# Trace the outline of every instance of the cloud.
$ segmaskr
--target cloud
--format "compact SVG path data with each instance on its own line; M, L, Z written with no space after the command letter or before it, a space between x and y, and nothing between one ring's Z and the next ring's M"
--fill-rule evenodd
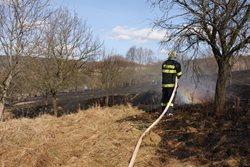
M161 41L164 37L166 33L165 31L161 30L153 30L150 28L141 28L143 29L130 28L122 26L117 26L112 29L112 37L113 39L122 40L134 40L138 42L155 41Z

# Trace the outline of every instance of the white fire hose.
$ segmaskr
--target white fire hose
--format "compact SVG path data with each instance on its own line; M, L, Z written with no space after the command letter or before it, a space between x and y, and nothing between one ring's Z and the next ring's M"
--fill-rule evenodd
M176 76L174 89L173 91L169 101L166 107L163 112L156 121L151 124L141 136L138 141L134 151L128 167L133 167L135 162L136 157L138 153L139 149L143 139L150 130L159 123L159 122L167 112L174 98L176 90L177 90L178 80Z

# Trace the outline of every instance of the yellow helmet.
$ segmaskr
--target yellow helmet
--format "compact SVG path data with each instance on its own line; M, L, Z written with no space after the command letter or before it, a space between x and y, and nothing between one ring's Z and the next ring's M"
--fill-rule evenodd
M177 56L176 52L172 50L172 51L169 52L168 55L169 58L176 58Z

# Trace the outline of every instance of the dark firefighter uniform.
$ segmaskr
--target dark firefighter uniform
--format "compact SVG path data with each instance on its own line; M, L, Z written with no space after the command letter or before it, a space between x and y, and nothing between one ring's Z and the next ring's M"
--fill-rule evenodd
M163 62L162 67L162 100L161 105L163 110L164 110L168 103L171 97L172 93L174 89L175 84L175 80L176 76L178 79L181 77L182 73L181 68L181 64L175 60L174 60L176 55L175 53L171 53L170 52L169 57L166 61ZM170 106L173 107L173 103L171 103Z

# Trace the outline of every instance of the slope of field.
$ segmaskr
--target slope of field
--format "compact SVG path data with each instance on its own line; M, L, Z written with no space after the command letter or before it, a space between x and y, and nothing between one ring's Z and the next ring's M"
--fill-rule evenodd
M4 123L0 124L0 164L7 167L18 166L34 166L38 167L53 166L81 166L92 167L103 166L112 167L127 166L134 147L142 131L137 129L128 122L120 120L137 115L141 115L143 112L128 106L119 106L111 108L95 108L82 112L57 118L46 115L36 119L27 119L11 120ZM137 166L154 166L150 160L155 155L156 145L160 142L160 138L156 133L151 133L144 143L144 147L140 150L140 154L137 160Z
M0 124L0 165L10 167L44 167L48 166L89 167L122 167L127 166L137 141L142 132L159 116L161 110L154 110L157 112L145 112L129 106L115 106L108 108L92 108L85 111L63 116L58 118L47 115L33 119L21 118L23 119L13 119ZM176 108L176 114L172 117L165 116L156 128L144 139L134 166L139 167L208 167L212 166L221 167L225 167L248 166L250 163L249 158L249 110L244 107L239 110L233 109L230 118L216 119L208 115L212 109L212 105L202 105L193 105L181 106Z

